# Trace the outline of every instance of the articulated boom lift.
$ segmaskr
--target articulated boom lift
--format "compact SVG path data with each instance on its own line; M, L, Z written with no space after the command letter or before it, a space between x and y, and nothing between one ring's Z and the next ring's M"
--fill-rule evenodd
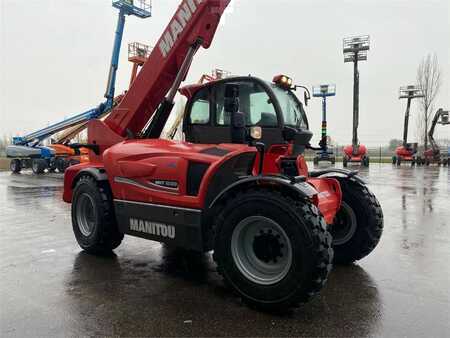
M446 111L441 108L437 110L433 118L430 129L428 132L428 135L431 146L431 148L424 151L423 158L421 158L422 164L429 165L433 163L440 165L450 165L449 160L449 155L448 151L442 154L439 146L434 138L434 134L435 128L437 124L446 125L450 125L449 116L449 111Z
M292 92L297 88L287 76L277 76L272 83L252 77L234 77L186 87L180 91L188 97L183 128L188 142L161 139L160 135L172 108L174 97L190 66L194 55L200 47L209 48L220 20L229 0L183 0L180 6L123 99L105 120L90 120L88 127L90 162L72 166L65 172L63 200L72 204L72 223L75 236L80 246L89 253L97 254L112 250L119 246L125 234L166 243L175 247L202 252L213 251L218 270L245 301L263 308L289 307L307 300L321 289L326 281L334 257L335 262L351 262L370 254L380 239L383 223L382 211L376 199L355 172L331 169L309 173L302 154L312 136L302 104Z

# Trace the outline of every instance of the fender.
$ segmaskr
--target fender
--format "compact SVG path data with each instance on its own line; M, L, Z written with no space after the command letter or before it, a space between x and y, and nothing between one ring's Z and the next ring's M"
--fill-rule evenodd
M104 181L108 179L106 172L101 163L94 163L86 162L80 164L71 166L65 171L64 176L64 185L63 200L68 203L71 203L73 190L79 178L83 175L88 175L93 177L98 181Z
M86 175L92 176L96 181L107 181L108 177L105 170L103 168L95 167L91 167L80 170L74 178L72 182L72 189L75 188L76 183L81 176Z
M312 171L309 173L310 177L319 178L325 177L334 178L346 178L354 181L365 186L367 183L362 177L358 176L358 171L352 170L333 168L328 168L326 169Z
M259 185L274 185L280 187L284 190L290 191L293 193L305 198L311 199L318 194L317 190L312 186L305 181L307 179L301 180L299 176L297 180L290 180L286 178L278 176L252 176L250 177L244 178L237 181L228 186L219 193L212 201L207 207L209 209L213 208L222 197L229 192L236 189L250 186Z

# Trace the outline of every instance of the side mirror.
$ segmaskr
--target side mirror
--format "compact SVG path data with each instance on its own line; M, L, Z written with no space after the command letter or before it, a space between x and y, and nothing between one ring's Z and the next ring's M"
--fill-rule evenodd
M225 112L230 113L230 121L231 143L242 144L246 142L246 138L245 117L244 113L239 112L239 85L231 83L225 84L224 107Z
M306 90L304 93L304 98L305 106L308 106L308 101L310 100L310 96L308 92Z

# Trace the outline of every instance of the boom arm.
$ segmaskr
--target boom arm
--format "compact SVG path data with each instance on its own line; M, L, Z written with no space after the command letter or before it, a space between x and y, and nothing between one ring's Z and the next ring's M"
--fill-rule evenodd
M428 132L429 141L430 141L433 151L439 150L439 148L435 140L434 139L434 133L437 123L439 123L439 120L442 116L442 120L441 124L449 124L448 120L449 112L447 111L444 111L441 107L435 114L431 124L430 130Z
M186 75L196 50L200 47L209 48L222 15L230 0L183 0L149 57L136 79L122 101L105 120L105 124L120 136L124 137L128 134L138 134L142 131L156 111L160 107L152 122L154 126L159 126L165 122L173 105L173 95ZM154 138L157 133L153 130L150 134ZM170 89L172 89L168 98L164 98Z
M22 137L13 137L13 145L25 145L36 140L41 141L56 133L94 118L101 116L104 110L104 105L102 104L97 108L91 109L87 111L45 128Z

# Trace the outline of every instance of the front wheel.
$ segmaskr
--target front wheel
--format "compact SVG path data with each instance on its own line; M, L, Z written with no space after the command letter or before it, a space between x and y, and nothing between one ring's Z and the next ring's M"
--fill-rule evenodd
M260 190L247 190L226 201L216 223L214 257L218 265L218 270L230 286L248 303L264 310L286 309L306 301L323 287L330 271L333 254L331 247L331 238L323 218L316 207L307 201L295 201L274 191Z
M68 163L64 157L57 157L55 161L55 166L59 173L64 173L68 166Z
M43 174L47 166L47 163L45 159L33 159L32 162L32 169L33 173L38 174Z
M333 238L334 260L335 263L348 264L361 259L371 253L377 245L382 234L383 226L383 213L380 204L372 192L365 186L359 183L345 179L340 179L342 194L342 203L340 208L331 227L331 233Z
M97 182L92 177L84 176L77 183L73 193L72 206L72 225L75 236L78 243L82 249L89 253L96 254L100 254L110 252L120 245L124 235L119 232L115 219L114 211L112 201L112 196L107 182Z

